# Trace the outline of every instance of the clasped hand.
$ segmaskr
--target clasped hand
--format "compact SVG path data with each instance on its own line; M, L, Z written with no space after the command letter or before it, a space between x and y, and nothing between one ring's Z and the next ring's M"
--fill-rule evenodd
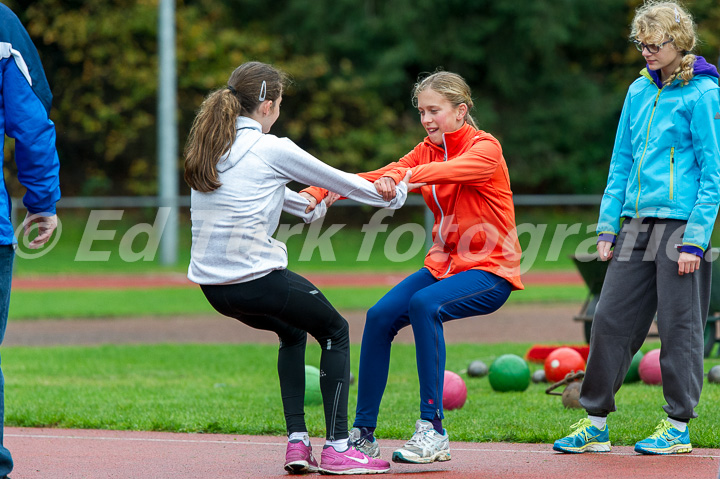
M394 180L388 177L382 177L373 183L378 193L382 196L384 201L390 201L396 197L396 186ZM408 192L425 185L425 183L410 183L412 171L408 170L402 182L406 184ZM313 210L314 210L317 205L317 201L314 196L301 191L300 195L308 200L310 203L306 209L306 214ZM333 192L328 192L327 196L323 200L328 208L342 196Z
M691 253L681 252L678 261L678 274L680 275L692 273L699 269L701 260L701 257ZM597 250L601 261L608 261L613 257L612 242L606 241L598 241L597 246Z

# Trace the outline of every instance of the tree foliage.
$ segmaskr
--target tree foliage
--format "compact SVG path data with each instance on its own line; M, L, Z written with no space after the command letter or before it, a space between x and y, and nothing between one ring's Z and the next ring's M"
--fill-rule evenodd
M246 60L271 62L289 73L294 80L283 101L283 113L272 133L287 136L328 163L354 172L372 169L399 158L425 136L410 101L410 91L419 74L441 68L462 74L472 86L476 108L473 113L481 127L501 139L516 193L599 193L604 186L615 130L625 91L643 65L642 59L628 42L628 25L639 0L605 0L594 2L571 0L444 0L197 0L177 0L177 31L179 132L182 146L197 108L206 94L224 85L233 69ZM39 0L31 2L7 2L27 27L38 48L55 98L52 117L57 126L64 194L154 194L156 190L157 14L158 0ZM714 0L687 2L698 23L703 42L698 51L714 64L718 60L720 5Z

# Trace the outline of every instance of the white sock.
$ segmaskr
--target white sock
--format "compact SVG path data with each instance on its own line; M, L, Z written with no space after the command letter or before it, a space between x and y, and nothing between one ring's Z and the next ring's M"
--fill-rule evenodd
M329 441L329 440L325 442L325 447L330 446L334 448L337 452L344 452L349 448L347 439L343 439L341 440Z
M675 420L676 419L668 418L668 422L681 432L685 432L687 428L687 423Z
M296 432L290 434L288 440L289 442L302 440L303 442L306 446L310 446L310 444L309 437L307 432Z
M589 418L593 426L601 430L605 427L607 418L598 416L588 415L588 420Z

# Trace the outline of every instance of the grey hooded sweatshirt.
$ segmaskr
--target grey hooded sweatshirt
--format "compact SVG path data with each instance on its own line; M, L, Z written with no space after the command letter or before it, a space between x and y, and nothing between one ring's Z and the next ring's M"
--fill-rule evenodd
M218 162L217 169L221 186L214 191L205 193L191 190L192 245L188 279L199 284L228 284L246 282L262 277L274 270L287 268L288 261L286 245L272 237L278 226L281 212L285 211L301 218L307 223L322 217L327 211L323 201L312 211L306 215L305 210L310 202L285 186L291 181L321 187L366 204L377 207L400 208L407 197L406 184L400 183L397 188L397 196L387 203L376 191L372 183L354 174L346 173L327 165L303 150L288 139L262 133L261 125L254 120L241 116L236 119L236 138L229 152Z

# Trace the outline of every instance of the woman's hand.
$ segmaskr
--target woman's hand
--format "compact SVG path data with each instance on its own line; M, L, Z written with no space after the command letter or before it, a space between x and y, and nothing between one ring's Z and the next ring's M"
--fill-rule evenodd
M613 253L612 249L613 243L609 241L598 241L597 246L597 250L601 261L608 261L613 257Z
M338 194L333 192L328 192L327 196L323 200L328 208L336 201L342 196Z
M395 198L396 194L396 185L393 179L389 177L382 177L373 183L375 187L377 192L382 196L384 201L390 201Z
M317 205L317 201L316 198L308 193L304 192L300 192L299 195L306 199L310 202L310 205L308 205L305 211L305 213L309 213L314 210Z
M38 235L27 245L31 249L38 249L48 241L57 227L58 222L57 215L45 216L38 214L30 214L29 211L23 222L24 235L28 237L32 228L36 223L38 226Z
M681 252L678 261L679 268L678 272L680 276L686 273L692 273L699 269L701 260L701 257L694 254L685 252Z
M411 183L410 181L412 173L412 171L408 170L403 180L402 180L406 185L408 192L426 185L426 183Z

